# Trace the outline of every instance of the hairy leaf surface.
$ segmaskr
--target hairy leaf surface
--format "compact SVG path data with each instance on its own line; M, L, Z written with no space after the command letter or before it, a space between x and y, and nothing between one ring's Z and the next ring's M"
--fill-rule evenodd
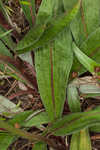
M50 127L44 132L46 133L50 133L50 134L52 133L56 135L57 136L69 135L79 131L82 129L84 129L91 126L96 125L94 124L99 123L100 125L100 108L96 109L98 110L88 111L90 112L75 113L68 115L60 119L52 124L51 127Z
M59 37L54 40L56 41L51 43L47 46L43 47L43 48L38 50L35 54L36 60L35 65L36 63L36 68L38 85L42 100L46 109L46 110L48 113L50 120L52 120L61 116L65 99L66 93L66 86L69 74L72 64L73 59L73 55L71 49L72 38L71 37L70 31L65 30L65 31L58 36Z
M88 0L82 0L81 6L80 10L75 18L74 18L72 23L71 24L71 30L75 41L79 48L86 54L90 57L95 59L98 62L100 62L100 53L99 44L100 38L99 34L100 30L99 28L100 22L99 24L100 12L100 1L98 0L94 1ZM82 71L82 67L75 58L72 69L72 71L78 71L80 73L84 72L85 70ZM67 1L66 2L67 4Z
M74 42L73 43L73 50L75 54L75 55L80 63L89 71L92 73L95 73L95 69L96 67L100 67L100 64L97 63L86 55L76 46Z
M26 45L24 48L23 46L21 47L18 45L16 49L18 54L24 53L33 49L35 49L41 47L45 45L49 42L53 40L58 34L59 33L66 28L67 24L68 26L69 24L76 15L79 9L80 5L80 0L78 3L72 10L68 15L66 12L66 14L55 20L53 24L47 28L40 38L40 39L35 42L34 43L34 39L32 43L30 41L30 45L29 42L27 45L27 39L26 41ZM29 38L28 36L27 38Z

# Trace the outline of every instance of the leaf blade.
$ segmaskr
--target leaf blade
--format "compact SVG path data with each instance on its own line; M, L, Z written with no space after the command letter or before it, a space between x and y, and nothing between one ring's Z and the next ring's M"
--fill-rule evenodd
M69 135L77 132L88 127L95 125L96 123L100 124L100 117L99 112L100 114L100 108L96 109L98 110L88 111L90 112L75 113L68 115L61 119L60 119L52 124L51 127L50 127L44 132L46 133L50 133L50 134L52 133L56 135L57 136Z
M79 141L80 139L79 146L79 150L86 150L84 149L88 150L92 150L91 143L91 142L88 129L84 129L86 130L81 130L80 133L80 137Z
M69 24L76 15L79 9L80 5L80 0L78 3L72 10L69 14L70 15L65 15L63 16L59 19L54 22L52 26L47 28L44 33L37 42L33 43L29 46L28 44L27 47L23 48L24 47L19 48L19 46L17 46L16 51L18 54L24 53L31 50L31 49L35 49L40 47L44 45L45 45L45 43L49 42L55 38L58 34L59 33L65 28L66 28L67 24L68 26Z
M96 67L100 67L100 64L97 63L86 55L73 43L73 50L76 56L79 61L86 69L92 73L95 73L95 69Z
M29 0L28 2L25 0L24 1L22 0L18 1L20 2L21 8L22 8L26 18L27 18L28 21L30 25L30 27L32 27L35 21L35 0Z
M50 120L52 120L56 117L57 118L61 116L65 99L66 91L66 86L68 79L73 60L73 54L71 48L72 39L71 36L70 31L66 30L64 31L66 32L61 33L55 41L49 45L37 51L36 50L35 56L36 60L35 65L36 63L36 70L37 78L40 94L42 98L43 103L46 108L46 110L48 113ZM66 47L67 44L67 49ZM63 78L62 76L63 73Z

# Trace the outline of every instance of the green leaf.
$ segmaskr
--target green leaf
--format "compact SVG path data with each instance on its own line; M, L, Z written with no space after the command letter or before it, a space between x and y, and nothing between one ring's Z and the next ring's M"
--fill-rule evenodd
M29 115L33 113L32 111L24 111L26 112L22 112L14 116L12 119L8 120L8 123L11 125L15 125L16 123L20 126L24 125L24 121L27 117L28 118ZM8 134L2 133L2 135L0 135L0 149L5 150L7 150L8 146L12 143L14 138L15 138L15 136Z
M98 0L94 1L88 0L82 0L81 7L80 11L76 17L73 21L71 25L71 29L76 42L78 45L79 46L84 40L88 38L89 35L99 27L99 22L100 12L99 14L100 8L100 1ZM66 2L67 4L67 1Z
M69 1L63 0L64 9L68 12L72 9L72 7L79 1L77 0L73 0Z
M52 123L51 127L47 127L49 128L45 131L45 134L53 134L57 136L60 136L69 135L77 132L88 127L94 126L97 122L98 123L100 124L100 109L99 107L96 111L96 109L88 112L74 113L66 116L58 120L55 121L57 122Z
M6 36L14 30L12 29L8 31L7 31L4 33L0 35L0 38L4 38L2 37Z
M8 49L6 47L0 39L0 54L7 56L13 57L12 56L12 55Z
M53 14L53 10L55 5L56 0L54 1L55 0L50 1L52 0L42 0L41 4L38 11L36 18L36 25L30 29L30 30L23 39L24 40L21 40L18 44L19 49L21 47L25 48L23 47L27 47L28 43L29 45L29 46L33 43L37 41L40 37L41 36L45 29L45 27L48 22L51 18ZM21 58L25 60L30 57L27 56L31 53L27 53L19 56L21 57ZM32 60L28 59L29 60L28 62ZM23 2L21 1L20 1L21 3ZM24 6L25 8L27 7L25 6Z
M52 4L50 1L51 0L42 0L41 4L39 8L38 13L36 17L36 26L32 28L29 32L25 37L23 40L22 39L20 43L19 41L19 48L23 46L23 43L25 48L26 46L25 44L29 45L28 44L29 42L30 44L36 41L40 38L40 36L44 31L46 22L48 18L48 17L52 15L52 7L54 2L54 0ZM27 43L26 42L27 39Z
M68 86L67 92L69 107L72 112L76 112L81 111L81 109L79 95L80 90L79 90L81 86L83 85L84 85L83 81L85 80L81 81L82 79L75 79L75 80L71 82ZM88 129L83 129L85 130L80 130L80 132L76 133L73 134L71 139L71 143L70 150L86 150L84 149L89 150L91 150L91 146L89 134ZM82 82L82 85L81 84L79 83ZM86 88L88 89L87 86ZM80 82L78 82L79 80Z
M12 55L10 51L7 47L10 47L11 49L15 46L14 45L9 34L12 30L7 31L5 30L0 26L0 38L3 38L1 39L0 40L0 54L1 54L12 57ZM6 45L7 45L7 46L6 47Z
M8 31L6 30L1 26L0 27L0 33L1 37L3 35L7 35L5 36L3 36L2 39L0 39L0 41L2 41L4 45L4 42L6 46L7 45L11 50L12 48L12 51L15 46L16 45L11 38L11 34L7 34L9 33L13 30L12 29ZM0 46L1 46L1 45L0 44ZM7 49L7 48L6 47L6 49Z
M27 0L22 1L24 0L21 0L19 1L25 15L25 16L27 19L30 25L30 27L32 27L35 21L35 0L29 0L29 2L25 1Z
M80 112L81 110L80 104L80 100L78 90L74 84L70 83L67 88L67 95L69 107L72 112Z
M35 126L39 126L43 124L45 124L49 122L48 116L46 112L42 112L34 116L28 121L26 119L25 123L26 122L24 126L28 127Z
M70 148L70 150L92 150L91 146L91 142L89 134L88 129L84 129L79 132L72 135L71 143Z
M73 134L71 138L70 150L79 150L79 142L80 136L80 132Z
M38 85L40 93L42 100L47 112L50 119L50 120L54 120L56 118L60 117L62 113L65 100L66 96L66 88L70 70L72 65L73 58L73 54L71 50L71 46L72 40L70 32L66 30L57 37L54 42L50 43L49 45L42 48L36 51L35 56L35 64L37 77Z
M100 62L100 56L99 58L100 54L99 49L100 51L99 46L100 48L100 35L99 37L100 33L100 27L98 28L88 36L88 38L81 44L80 48L84 53L92 58L98 62Z
M58 34L59 33L67 27L68 24L69 26L69 24L76 15L79 9L80 5L80 0L77 5L73 8L71 12L68 14L67 13L61 17L55 20L53 24L47 28L40 38L40 39L35 42L34 41L27 44L27 40L24 42L26 42L26 46L19 47L19 44L16 49L16 50L18 54L24 53L28 51L32 51L30 50L35 49L41 47L45 45L56 37ZM26 37L29 38L31 37Z
M21 0L20 3L21 4L30 6L32 4L30 2L24 1Z
M93 1L89 0L83 0L82 3L83 11L84 15L84 19L86 26L86 30L88 31L85 31L89 34L88 35L97 28L98 28L100 24L99 24L100 10L99 4L100 6L100 1L98 0ZM91 7L88 7L89 6Z
M88 129L92 132L100 133L100 125L95 125L91 127Z
M15 137L16 136L11 136L10 134L4 133L0 133L0 149L3 150L7 150L8 146L12 143Z
M58 0L42 0L41 4L38 11L36 19L36 24L46 24L47 23L52 24L51 20L52 18L57 16L58 14L62 15L60 14L64 11L62 11L63 7L62 9L63 5L63 2Z
M99 52L100 48L99 50L100 44L100 35L99 37L100 33L100 28L98 28L93 32L91 33L85 41L81 44L80 49L87 55L95 60L99 63L100 63L100 50ZM79 71L79 69L81 73L82 71L82 67L80 67L80 65L75 59L73 67L73 71Z
M32 49L33 51L34 47L30 46L37 41L37 39L38 41L41 35L44 31L44 26L42 25L37 25L33 27L32 27L22 40L18 43L17 48L20 49L26 49L24 48L28 49L28 47L31 47L31 51Z
M94 1L88 0L83 0L81 6L80 12L78 12L77 16L74 18L71 24L71 30L75 41L77 45L84 53L98 62L100 62L100 51L99 47L100 43L99 41L100 37L99 25L100 11L100 1L98 0ZM86 69L83 69L81 65L80 65L76 59L75 59L73 64L72 71L82 73L86 71ZM84 43L85 45L85 40L86 41L87 41L85 46ZM67 1L66 2L67 4ZM90 41L92 42L89 42Z
M23 112L22 112L14 116L12 119L8 120L8 123L12 125L16 125L14 124L17 123L21 125L24 125L26 123L24 122L29 116L30 115L34 112L32 111L25 111Z
M4 5L2 1L3 0L0 0L0 9L7 20L8 20L8 15Z
M46 25L44 24L48 23L48 21L52 18L53 14L53 11L55 6L55 2L59 0L54 0L56 1L52 0L42 0L41 4L38 11L36 19L36 24Z
M92 73L95 73L95 69L96 67L100 67L100 64L97 63L86 55L74 44L76 43L73 43L73 50L75 54L75 55L79 61L86 69Z
M32 150L47 150L47 145L46 144L42 142L39 142L35 144Z
M91 139L90 138L88 129L84 129L86 130L81 130L80 133L79 146L79 150L92 150L91 143ZM73 148L73 150L74 150L74 149Z

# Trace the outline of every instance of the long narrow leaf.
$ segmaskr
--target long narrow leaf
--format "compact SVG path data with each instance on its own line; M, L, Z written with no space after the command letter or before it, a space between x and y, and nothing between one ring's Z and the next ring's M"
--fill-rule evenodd
M29 116L30 115L34 112L32 111L25 111L23 112L22 112L14 116L12 119L8 120L8 123L11 125L15 125L16 123L18 124L20 125L18 126L23 125L26 123L24 122Z
M81 7L80 11L76 17L73 21L71 25L71 29L74 37L78 45L79 46L83 41L87 39L90 34L96 30L99 26L99 22L100 12L99 14L100 9L99 4L100 6L100 1L98 0L94 1L88 0L82 0ZM66 0L65 4L66 2L66 10L68 6L68 3L71 3L69 4L70 6L72 2L71 1L67 2ZM88 6L90 7L87 7Z
M68 115L61 119L60 119L52 124L52 126L48 128L45 132L46 133L52 134L50 133L52 133L58 136L65 135L69 135L79 131L82 129L84 129L91 126L96 125L94 124L99 123L100 125L100 108L96 109L98 110L88 111L90 112L75 113Z
M98 0L94 1L88 0L82 0L81 7L81 8L77 15L73 20L71 24L71 30L78 47L87 55L92 58L98 62L100 62L100 50L99 46L100 42L99 43L100 36L99 36L100 31L99 27L100 9L100 1ZM72 71L78 72L80 73L82 73L87 70L85 68L83 71L83 69L76 59L75 59L73 64ZM68 3L72 4L72 1L68 1L68 2L65 0L66 11L69 5L68 4ZM87 41L86 43L85 45L85 41ZM88 6L90 7L87 7Z
M79 142L80 136L80 132L73 134L71 139L70 150L79 150Z
M83 130L85 129L81 130L80 133L80 137L79 141L80 139L79 146L79 150L92 150L91 144L91 140L89 134L88 129Z
M46 144L42 142L39 142L35 144L32 150L47 150L47 145Z
M79 61L86 69L92 73L95 73L95 69L96 67L100 67L100 64L97 63L86 55L73 43L73 50L76 56Z
M72 41L71 35L69 31L65 30L64 32L59 35L57 39L55 39L55 42L53 42L47 46L43 47L43 48L36 51L35 56L35 64L37 76L38 85L40 93L42 100L47 112L50 119L50 121L61 116L63 110L63 106L65 101L66 93L66 86L70 70L72 65L73 59L73 54L71 49L71 45Z
M31 28L35 22L35 0L29 0L28 2L25 0L24 1L22 0L18 1L20 2L22 8L25 15L25 16L29 22L30 26Z
M6 19L7 21L8 19L8 15L4 5L2 1L3 0L0 0L0 9L5 17Z
M32 51L33 49L35 48L31 46L33 42L34 44L38 39L39 41L39 39L41 35L44 31L44 26L42 25L37 25L33 27L32 27L22 40L18 43L17 47L19 48L17 49L24 49L24 48L28 49L30 46Z
M33 49L38 48L46 44L55 38L58 34L59 33L65 28L66 28L67 24L68 26L69 24L76 15L79 9L80 5L80 0L78 3L72 10L69 14L66 14L58 19L52 24L54 25L52 25L46 29L44 33L37 42L33 43L35 42L31 43L31 41L29 45L28 43L27 46L23 48L23 46L21 47L18 45L16 49L17 53L19 54L24 53ZM27 44L27 41L26 42Z
M55 5L56 0L55 1L53 0L42 0L41 4L38 11L36 19L36 24L40 24L43 25L47 24L50 19L52 18L53 14L53 12Z
M23 39L18 43L18 47L19 49L23 48L23 49L27 47L28 50L28 47L32 45L32 43L34 43L39 40L40 36L41 36L45 29L45 27L48 21L52 17L53 13L53 9L55 2L56 1L51 0L53 1L49 0L42 0L41 4L38 11L36 18L36 25L29 30L29 31ZM26 7L25 5L24 7ZM32 49L33 51L33 48Z
M100 125L94 125L94 126L89 128L89 129L91 132L100 133Z
M7 35L12 32L12 28L11 30L7 31L4 33L0 35L0 39L1 38Z
M49 122L48 116L46 112L42 112L34 116L28 121L27 120L24 122L24 126L28 127L35 126L39 126L43 124L45 124Z
M20 41L18 45L21 47L26 47L28 44L29 42L30 44L33 43L39 39L43 32L44 32L45 28L46 25L53 15L53 11L55 4L56 1L52 0L53 1L49 0L42 0L41 4L38 11L36 18L33 18L34 21L34 19L36 20L35 23L35 27L32 27L28 33L24 38L24 39ZM26 14L26 15L29 20L30 23L31 21L30 25L32 26L32 19L31 20L30 17L32 18L33 14L32 16L30 13L31 9L32 10L31 6L33 3L31 2L30 4L29 1L27 7L25 4L23 7L23 2L25 3L28 1L20 1L20 2L22 5L23 10L27 13ZM28 53L20 55L21 58L26 61L27 59L28 61L28 62L32 64L32 59L30 59L30 52L28 52ZM27 12L27 11L29 11L29 15ZM34 0L30 0L32 1ZM27 41L27 44L26 42Z
M64 8L68 13L72 8L78 1L79 0L72 0L70 1L62 0L63 2Z
M99 58L100 54L100 48L99 50L100 44L100 35L99 37L100 33L100 27L98 28L90 34L86 40L80 45L80 49L84 52L86 53L84 54L86 54L98 62L100 62L100 56Z
M81 110L80 103L79 94L77 89L74 84L69 84L67 90L67 95L69 107L72 112L80 112Z
M12 55L5 45L4 45L2 41L0 41L0 54L3 55L12 57Z
M0 133L0 149L3 150L7 150L8 146L14 141L15 137L16 136L12 136L8 133L9 134L5 133Z

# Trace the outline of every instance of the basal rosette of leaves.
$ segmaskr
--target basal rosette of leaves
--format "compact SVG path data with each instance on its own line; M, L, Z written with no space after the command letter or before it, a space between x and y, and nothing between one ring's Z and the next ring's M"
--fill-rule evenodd
M81 112L80 93L86 95L83 97L94 97L100 95L100 91L99 82L91 77L81 78L77 78L72 81L70 77L72 72L77 72L80 74L88 70L93 76L98 77L99 75L100 67L99 60L100 62L100 54L99 50L100 44L100 29L99 25L100 13L100 1L98 0L93 1L89 0L73 0L69 1L63 0L42 0L41 4L37 13L35 9L35 0L30 0L29 2L20 0L20 4L24 14L26 18L29 23L30 29L29 31L17 44L13 42L10 35L15 33L15 29L11 28L9 21L9 17L7 13L4 5L1 0L0 1L0 10L3 14L6 19L8 29L3 23L0 23L0 71L4 72L6 64L8 67L5 74L14 77L14 78L23 82L31 88L39 91L41 98L45 108L45 112L40 111L38 112L27 111L25 112L20 112L12 117L6 122L1 116L0 121L0 128L4 130L0 134L0 149L6 150L9 145L19 137L23 137L34 143L33 150L38 150L47 149L47 144L51 148L60 150L64 150L67 148L60 144L58 149L58 147L51 137L51 135L56 136L65 136L72 135L70 146L70 150L92 150L89 131L99 132L100 120L100 106L92 110ZM67 93L67 99L70 111L70 114L63 116L64 105L66 98ZM32 63L28 65L30 66L32 71L31 76L26 72L24 71L25 65L24 60ZM31 127L34 126L38 129L37 132L29 133L26 129ZM35 60L33 64L31 60L30 62L31 57L30 53L33 54L34 52ZM6 103L10 100L5 100L2 96L1 99L6 101L2 106L2 110ZM16 128L16 123L20 124L20 128ZM99 71L95 71L97 67ZM7 110L10 106L6 106ZM42 125L46 123L46 127ZM43 130L40 130L42 126ZM90 81L88 84L87 80Z

